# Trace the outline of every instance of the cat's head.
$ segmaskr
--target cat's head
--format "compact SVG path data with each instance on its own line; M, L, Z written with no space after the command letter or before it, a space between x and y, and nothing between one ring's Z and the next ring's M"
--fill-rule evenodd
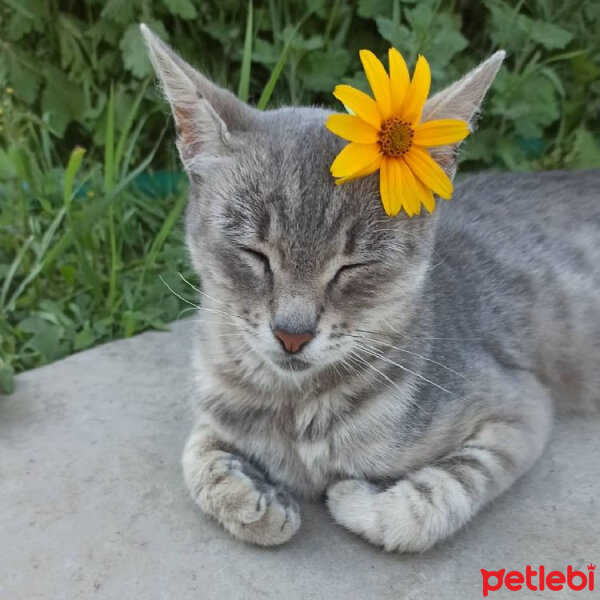
M329 111L317 108L284 108L260 112L235 98L188 65L142 25L153 62L174 115L179 153L191 184L187 218L187 240L194 265L202 279L207 317L224 326L229 345L238 347L283 375L301 372L309 374L339 361L351 361L359 337L401 327L419 308L415 300L421 290L431 258L436 219L434 215L387 217L382 209L376 175L336 186L328 168L344 143L323 126ZM457 118L471 122L505 55L499 52L454 85L429 99L422 119ZM452 178L455 170L455 147L437 148L433 155Z

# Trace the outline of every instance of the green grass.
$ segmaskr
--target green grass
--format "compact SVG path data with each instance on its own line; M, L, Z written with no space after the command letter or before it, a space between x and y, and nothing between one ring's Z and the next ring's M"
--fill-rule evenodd
M10 392L15 372L35 367L98 343L165 326L188 306L181 299L195 296L179 274L196 285L185 254L182 227L186 185L174 153L173 132L168 122L166 105L152 83L153 77L137 27L139 18L220 83L261 108L287 103L336 105L331 93L335 84L348 83L367 88L358 57L358 48L370 48L382 57L393 44L413 63L418 52L426 55L432 66L435 90L450 83L496 49L505 47L509 56L485 104L479 131L465 143L461 171L489 168L517 170L600 166L600 7L592 0L459 0L451 2L436 0L268 0L243 3L224 0L166 0L160 3L86 0L51 2L21 0L0 5L0 391Z
M182 308L180 300L170 291L165 283L180 295L188 294L179 272L192 278L184 251L181 218L185 202L185 186L179 181L175 194L154 197L136 192L136 177L147 168L151 155L117 181L106 175L112 163L109 156L103 169L86 162L83 149L77 148L72 153L64 169L57 167L42 175L39 189L26 186L18 179L0 189L0 247L2 287L0 291L0 388L5 392L11 392L13 373L49 362L104 341L129 336L149 328L163 328L166 323L177 318Z
M55 163L48 132L42 127L33 130L40 142L37 152L19 138L0 154L4 183L0 188L0 272L3 282L0 292L0 389L11 392L13 373L49 362L100 342L131 335L148 328L163 328L166 322L177 318L181 309L180 301L163 282L180 294L185 294L183 281L177 273L189 271L184 252L180 218L184 208L185 188L180 179L173 193L162 196L138 193L135 183L152 161L153 151L131 169L127 158L130 148L136 143L139 129L134 129L136 103L128 119L131 128L122 130L118 141L114 134L114 104L112 90L106 120L106 143L103 163L87 162L84 148L74 148L65 166ZM3 108L10 118L12 108L10 96Z

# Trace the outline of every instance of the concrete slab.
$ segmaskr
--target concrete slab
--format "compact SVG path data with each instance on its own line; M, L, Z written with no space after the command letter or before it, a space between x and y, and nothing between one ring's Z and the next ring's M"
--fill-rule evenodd
M456 538L423 555L390 555L371 547L333 523L322 505L304 505L302 530L289 545L274 549L255 548L235 541L195 507L184 488L179 465L180 452L191 423L186 401L190 389L187 373L191 334L189 324L179 323L171 333L148 333L133 339L109 344L19 376L15 395L0 398L0 599L10 600L102 598L109 599L245 599L251 598L320 599L461 599L482 597L482 569L524 569L527 564L565 570L568 563L586 571L585 564L600 562L600 420L572 418L558 422L552 444L535 470L486 510ZM596 597L597 592L508 592L491 592L489 598Z

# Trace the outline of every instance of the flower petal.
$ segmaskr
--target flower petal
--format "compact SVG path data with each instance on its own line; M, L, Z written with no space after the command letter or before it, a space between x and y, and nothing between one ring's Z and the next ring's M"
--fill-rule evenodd
M420 195L421 202L429 213L433 213L435 209L435 199L432 190L424 185L419 179L415 177L415 181L418 189L420 190L421 196Z
M352 142L345 146L335 159L331 166L331 173L335 178L351 176L368 166L380 155L380 149L378 144L361 144Z
M415 126L415 134L412 143L422 146L430 147L456 143L466 138L470 132L466 122L458 119L441 119L437 120L433 120L422 123Z
M375 160L363 168L349 176L341 177L335 180L335 183L338 185L342 184L348 181L367 176L371 174L380 169L381 163L383 159L383 155L380 155L375 158Z
M379 130L381 123L381 116L376 103L370 96L359 90L348 85L337 85L334 90L333 95L347 107L357 116Z
M399 116L406 96L410 81L409 71L402 55L394 48L390 48L388 53L390 85L391 94L392 112L392 116Z
M399 164L399 160L395 158L384 158L381 165L380 180L380 193L383 206L385 211L388 216L396 216L400 211L402 207L402 197L404 190L403 172ZM412 217L412 212L409 208L405 206L408 215Z
M451 197L453 190L453 186L451 181L438 164L432 159L427 150L417 146L413 146L403 157L406 162L418 179L426 186L441 197L447 199Z
M330 131L340 137L349 141L368 144L377 142L379 138L379 133L373 126L356 116L344 114L335 114L329 116L325 124Z
M402 111L402 118L411 123L416 125L420 120L425 102L429 93L431 81L430 67L426 59L421 54L418 58L414 71L412 79L408 88Z
M407 182L407 200L404 201L406 205L412 198L413 202L413 210L416 214L420 214L422 203L430 214L435 208L435 202L432 191L423 184L413 173L411 169L403 159L401 162L403 168L405 181Z
M398 163L400 170L402 173L402 179L404 183L404 187L402 197L402 202L407 214L420 214L421 206L421 192L417 185L417 181L413 173L410 168L403 159L398 159Z
M368 81L374 96L381 115L384 119L388 118L391 114L391 103L390 80L381 61L370 50L360 50L359 55Z

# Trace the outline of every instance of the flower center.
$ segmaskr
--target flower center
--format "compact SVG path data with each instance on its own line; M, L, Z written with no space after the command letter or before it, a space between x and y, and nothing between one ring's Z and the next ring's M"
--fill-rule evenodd
M391 117L382 124L380 134L380 143L383 154L388 156L399 157L406 153L411 148L414 132L410 124L396 117Z

